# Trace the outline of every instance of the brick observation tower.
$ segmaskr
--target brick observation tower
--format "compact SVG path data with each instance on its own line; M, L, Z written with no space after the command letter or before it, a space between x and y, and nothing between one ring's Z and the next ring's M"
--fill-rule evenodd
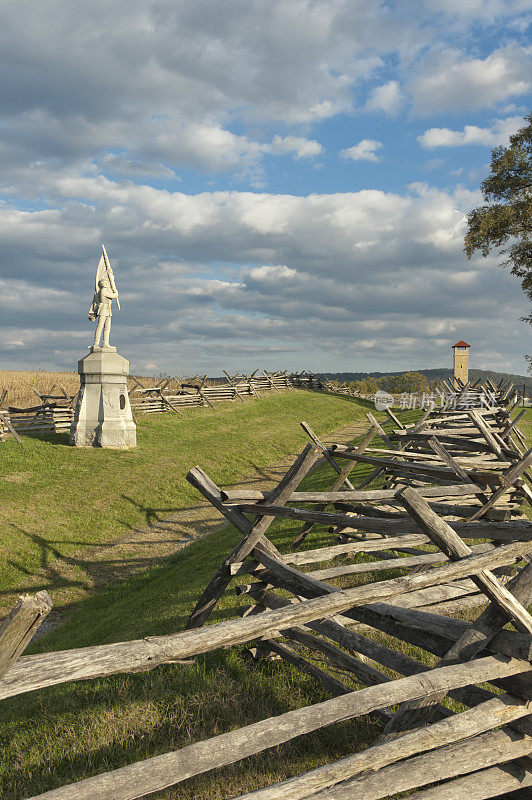
M461 384L466 384L468 380L468 361L470 345L461 339L453 346L454 362L454 373L453 384L456 389L460 388Z

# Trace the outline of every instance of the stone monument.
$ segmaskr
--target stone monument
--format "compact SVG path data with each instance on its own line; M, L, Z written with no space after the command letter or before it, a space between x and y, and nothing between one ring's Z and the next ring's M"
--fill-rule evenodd
M113 300L120 306L113 272L104 245L96 273L94 297L89 312L89 320L97 322L93 345L89 349L89 354L78 361L81 386L70 431L70 443L78 447L100 447L120 449L128 449L136 447L136 427L131 410L127 388L127 377L129 373L129 362L119 354L109 343Z

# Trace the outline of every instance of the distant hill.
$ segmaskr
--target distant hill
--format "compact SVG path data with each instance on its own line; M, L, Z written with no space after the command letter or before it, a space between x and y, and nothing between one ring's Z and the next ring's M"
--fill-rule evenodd
M488 377L497 385L503 379L506 381L510 380L521 390L524 384L529 397L532 393L532 376L526 376L488 370L481 370L473 368L469 370L469 378L474 382L480 377L484 379ZM390 375L395 376L404 374L407 370L396 372L360 372L316 373L323 377L341 382L360 380L364 378L373 377L377 378ZM437 379L452 378L453 374L453 370L449 368L435 368L433 369L427 369L411 370L418 372L423 375L431 382Z

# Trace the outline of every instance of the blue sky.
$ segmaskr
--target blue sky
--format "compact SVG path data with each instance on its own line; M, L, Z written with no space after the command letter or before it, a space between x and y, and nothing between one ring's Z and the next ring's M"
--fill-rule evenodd
M491 150L522 126L531 98L530 0L430 0L399 3L364 0L96 0L89 5L59 0L4 1L0 36L4 78L0 93L0 232L4 255L0 268L0 368L73 368L89 343L92 329L86 318L101 240L105 243L115 270L123 310L113 316L112 340L137 372L178 374L279 368L333 371L395 370L450 365L450 345L462 338L471 343L472 365L524 373L523 353L530 350L530 327L519 320L529 310L518 280L497 266L497 256L464 258L465 214L482 200L477 187L488 172Z

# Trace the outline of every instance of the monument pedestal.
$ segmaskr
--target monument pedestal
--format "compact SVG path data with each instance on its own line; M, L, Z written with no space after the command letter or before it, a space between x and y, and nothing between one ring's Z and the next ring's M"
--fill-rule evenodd
M79 447L101 447L119 449L128 449L136 447L136 427L132 414L127 389L127 377L129 373L129 362L116 352L116 348L110 346L103 348L93 347L88 355L78 361L78 370L81 381L81 387L75 410L74 419L70 429L70 444Z

